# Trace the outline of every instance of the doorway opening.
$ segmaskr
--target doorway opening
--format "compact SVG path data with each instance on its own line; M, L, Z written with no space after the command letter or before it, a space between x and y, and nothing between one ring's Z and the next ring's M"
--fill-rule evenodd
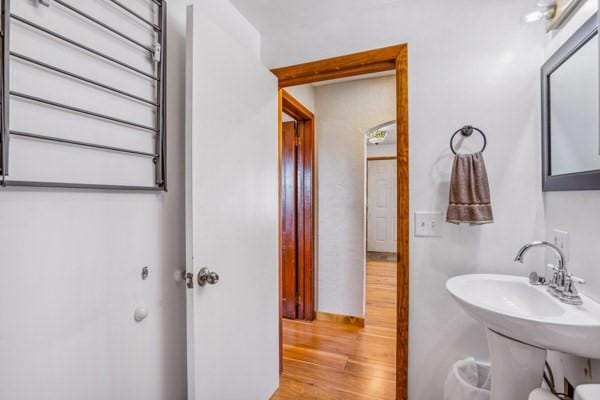
M361 390L370 383L370 378L392 380L393 385L374 392L378 398L407 399L408 353L408 265L409 255L408 232L408 120L407 45L400 45L271 70L279 78L280 96L280 183L280 277L281 315L295 320L285 320L286 334L300 339L299 345L282 348L281 354L287 353L286 363L293 364L294 374L283 374L280 391L273 399L285 399L300 393L319 398L331 398L333 392L323 389L329 384L337 390L334 395L362 394ZM367 183L362 192L364 209L363 232L366 239L362 246L366 268L364 272L364 292L367 304L367 323L370 315L390 324L371 336L379 338L366 348L357 348L352 359L345 357L339 345L354 346L357 336L345 336L326 324L310 323L296 320L329 319L338 322L336 313L320 312L321 292L315 290L320 263L315 263L324 249L316 243L320 220L315 218L317 199L320 194L314 189L321 170L320 159L317 173L315 151L319 152L318 131L314 114L310 120L310 174L308 180L303 168L308 166L306 154L290 146L290 138L304 138L308 121L295 115L285 107L296 100L283 88L363 75L382 73L390 70L395 77L395 129L396 137L395 154L368 156L362 160ZM379 194L377 184L370 188L369 180L376 183L385 178L388 185L384 191L387 216L375 216L370 224L368 214L376 205L367 206L369 193ZM369 291L375 302L382 300L390 305L389 299L380 299L384 290L392 299L391 305L378 317L368 311ZM355 315L340 316L347 325L347 332L369 335L360 331L365 322ZM396 368L367 369L370 351L386 359ZM302 386L319 365L327 369L327 376L320 374L318 381L325 385L310 384ZM374 228L375 239L383 239L385 246L375 243L374 251L369 251L369 228ZM393 332L393 346L391 350L381 343L388 339L382 332ZM352 376L345 388L337 385L347 372ZM325 346L325 351L310 347L316 340ZM392 288L386 292L381 285L391 283ZM284 111L288 116L287 121L283 120ZM310 304L305 305L305 301L310 298ZM283 331L280 323L280 338ZM310 228L302 231L301 226Z
M397 175L396 124L395 120L375 126L366 132L367 140L366 156L367 160L366 216L367 233L366 237L367 255L367 260L397 262Z

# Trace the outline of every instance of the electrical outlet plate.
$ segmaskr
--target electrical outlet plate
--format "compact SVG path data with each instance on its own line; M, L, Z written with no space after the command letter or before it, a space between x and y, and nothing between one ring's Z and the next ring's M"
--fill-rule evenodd
M570 236L568 232L558 229L554 229L552 233L552 243L558 247L562 251L568 261L569 258L570 248L569 244L570 240Z
M441 237L442 216L441 212L421 212L415 212L415 236L420 237Z

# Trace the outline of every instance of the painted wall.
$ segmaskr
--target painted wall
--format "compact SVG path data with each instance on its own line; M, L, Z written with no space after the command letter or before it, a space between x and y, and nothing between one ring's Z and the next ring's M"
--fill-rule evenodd
M588 283L579 287L582 292L600 301L600 273L597 267L597 261L600 257L600 250L597 245L597 239L600 232L596 217L600 211L600 193L596 191L580 191L578 192L548 192L544 194L546 237L551 238L553 229L560 229L570 232L570 247L568 265L569 269L572 273L585 279ZM548 356L552 366L559 380L564 375L574 384L591 383L600 383L600 360L587 360L559 353L553 353ZM545 56L549 58L578 28L594 14L598 7L598 1L590 0L578 11L562 29L547 35Z
M316 104L315 91L313 85L297 85L299 86L289 87L285 89L285 90L303 104L307 108L314 113L316 108Z
M371 128L395 118L395 78L387 76L315 87L316 102L317 201L317 248L317 311L363 317L364 313L365 226L366 144L364 133Z
M0 252L2 256L2 276L0 286L0 398L18 400L43 398L48 400L163 399L186 399L185 288L173 281L173 273L185 265L184 192L185 6L191 1L170 1L168 9L168 88L167 92L169 193L155 194L17 189L0 189ZM83 64L78 52L36 37L20 28L15 28L15 45L37 57L50 57L57 62L67 61L87 75L104 79L111 77L125 80L117 70L107 74L107 65L99 62ZM62 21L79 32L76 38L120 56L132 53L114 37L85 36L84 24L58 6L31 8L36 2L19 1L12 4L23 15L63 29ZM227 1L196 1L221 21L248 48L259 54L259 35ZM85 121L92 129L84 130L81 118L70 113L59 113L64 134L89 135L97 129L107 134L106 140L122 140L121 145L148 146L142 134L117 137L118 127L103 128L97 121ZM15 66L14 85L29 90L39 90L53 96L66 95L53 90L59 79L23 65ZM115 172L108 154L101 153L100 164L106 166L101 175L94 169L85 169L86 175L69 177L90 179L101 176L108 180L148 178L146 167L136 164ZM77 1L77 6L111 22L134 34L140 34L139 24L119 15L109 2ZM105 92L86 96L77 88L64 98L119 115L125 110L119 98L108 102ZM72 149L66 148L15 166L15 174L46 174L41 161L52 159L62 163ZM12 121L30 128L55 126L47 110L37 109L31 121L21 117ZM139 304L148 307L149 317L141 323L133 322L133 310ZM128 90L137 90L144 86L127 75ZM143 265L150 268L150 278L143 282L139 276ZM31 110L15 104L15 111L31 118ZM133 107L131 118L147 118L146 114ZM74 170L51 170L61 177ZM29 143L25 151L37 151L36 143ZM147 68L143 58L130 59ZM34 52L43 40L45 51ZM150 2L132 2L137 7ZM27 81L33 77L44 81Z
M488 356L483 329L458 308L445 289L446 279L459 274L487 272L524 275L544 264L542 255L532 253L523 266L512 263L515 252L525 242L545 235L540 177L539 120L539 70L544 54L544 24L525 25L520 20L535 4L534 0L487 1L459 0L446 7L436 0L364 1L357 0L322 2L311 0L303 2L269 2L259 5L241 0L232 1L255 24L263 36L262 54L265 62L272 68L401 43L409 44L410 168L410 211L445 211L452 158L447 142L454 131L466 123L480 127L488 135L488 147L485 153L496 220L494 224L480 227L444 225L442 238L410 238L410 342L409 391L411 400L438 400L442 395L442 386L451 364L458 359L471 355L485 360ZM481 144L474 138L464 143L475 150ZM319 3L319 18L306 18ZM457 21L469 21L458 28Z

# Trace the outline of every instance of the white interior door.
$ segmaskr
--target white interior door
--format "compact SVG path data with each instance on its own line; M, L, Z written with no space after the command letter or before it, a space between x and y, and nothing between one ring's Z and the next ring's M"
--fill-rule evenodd
M194 289L187 289L188 366L189 400L267 400L278 386L278 315L278 173L277 80L258 60L255 54L237 41L234 32L230 32L196 6L188 8L187 54L186 143L186 226L187 272L193 274ZM214 285L199 286L196 278L203 266L217 273L221 279Z
M374 252L391 252L395 253L397 250L397 199L396 160L373 160L368 162L367 207L367 250Z

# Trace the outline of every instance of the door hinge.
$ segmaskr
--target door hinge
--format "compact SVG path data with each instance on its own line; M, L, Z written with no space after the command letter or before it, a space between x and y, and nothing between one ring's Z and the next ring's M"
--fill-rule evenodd
M298 146L301 144L301 141L299 129L299 124L297 120L294 121L295 140L295 145Z
M298 294L296 294L296 305L300 305L302 304L302 300L300 295Z

